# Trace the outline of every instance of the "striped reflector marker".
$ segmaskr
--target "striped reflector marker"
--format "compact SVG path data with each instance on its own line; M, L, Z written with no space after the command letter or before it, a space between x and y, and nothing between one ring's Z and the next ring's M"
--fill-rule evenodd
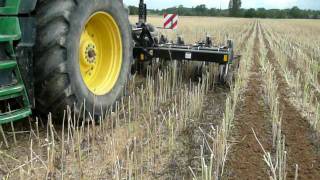
M164 14L164 27L162 28L167 29L176 29L178 25L178 15L176 14Z

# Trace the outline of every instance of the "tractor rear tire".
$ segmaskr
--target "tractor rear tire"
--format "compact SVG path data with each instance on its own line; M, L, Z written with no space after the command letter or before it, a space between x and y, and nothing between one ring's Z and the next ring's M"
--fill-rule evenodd
M83 113L81 108L85 103L85 110L95 116L100 116L105 110L113 105L123 94L127 79L130 72L132 56L132 45L131 28L128 18L128 14L121 0L96 0L92 1L84 0L40 0L36 7L37 27L37 38L35 50L35 92L36 106L38 111L43 114L52 113L53 117L61 119L65 109L69 106L76 114ZM112 19L111 23L116 24L117 30L111 29L109 30L118 32L122 48L118 48L119 56L119 73L114 75L114 83L108 90L95 93L86 82L80 63L81 53L80 47L84 29L87 29L87 25L93 16L100 13ZM120 46L116 46L110 45L111 48L105 49L110 46L103 45L99 52L111 53L111 49ZM97 34L96 38L99 43L103 43L105 35ZM107 70L106 63L111 60L104 58L104 64L100 69ZM101 25L106 22L105 21L95 21L102 26L109 27L109 25ZM90 53L92 57L96 58L95 53ZM103 31L104 34L110 33L108 31ZM113 40L111 42L120 43Z

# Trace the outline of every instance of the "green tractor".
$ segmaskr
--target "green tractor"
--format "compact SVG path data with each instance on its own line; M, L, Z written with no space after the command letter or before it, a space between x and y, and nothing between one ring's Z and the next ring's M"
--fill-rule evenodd
M212 63L219 63L219 81L226 84L233 76L232 70L237 69L239 57L235 56L233 52L234 47L232 41L228 40L226 45L220 46L215 45L211 37L206 37L203 41L199 41L193 44L186 44L179 37L176 42L170 41L163 35L155 35L155 30L153 26L147 23L147 7L143 0L140 0L139 9L139 21L134 25L129 24L128 11L123 4L122 0L0 0L0 125L6 123L15 121L31 115L33 109L37 109L42 115L51 112L54 119L62 118L65 108L70 106L75 114L81 114L85 109L93 118L101 116L102 111L113 105L122 95L129 75L132 69L151 63L155 59L175 61L199 61L203 64Z
M41 113L46 114L50 112L56 117L62 117L64 110L69 105L77 114L81 111L80 107L84 102L88 112L94 112L94 116L100 116L101 110L111 106L122 94L130 71L133 52L132 30L128 18L128 13L121 0L0 0L0 124L11 122L30 116L34 108Z

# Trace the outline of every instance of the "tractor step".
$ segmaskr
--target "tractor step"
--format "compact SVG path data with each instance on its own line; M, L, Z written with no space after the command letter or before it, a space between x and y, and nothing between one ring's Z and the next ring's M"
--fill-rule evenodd
M17 66L17 62L14 60L0 60L0 70L12 69L16 67Z
M14 15L18 14L19 10L19 5L21 0L6 0L5 1L1 0L0 3L0 15ZM26 1L24 0L22 0L22 1Z
M23 85L21 85L17 84L19 85L10 86L0 87L0 101L14 98L18 97L22 95L25 89Z
M0 112L0 125L3 124L21 119L31 115L31 110L29 100L27 94L27 92L22 79L17 62L16 60L0 60L0 71L11 71L12 73L15 77L13 82L9 84L0 84L0 101L4 101L4 105L5 104L9 102L18 102L19 106L21 106L17 109L10 111L4 112Z
M31 115L32 113L30 108L26 108L22 109L14 111L1 114L0 115L0 124L3 124L19 120L27 117Z
M0 6L0 43L2 46L0 49L0 54L4 54L7 56L1 57L0 62L0 72L10 78L3 77L4 81L0 81L0 105L5 107L8 103L8 108L4 107L0 107L0 125L21 119L31 115L31 106L29 102L29 99L23 79L20 72L17 60L14 58L16 57L14 45L14 41L21 39L21 30L18 16L9 16L12 15L17 15L19 11L19 5L21 0L6 0L5 3Z
M18 17L9 16L0 16L0 38L0 42L11 42L17 40L19 40L21 37L21 31ZM1 7L0 9L0 15L1 15ZM5 27L7 28L2 28Z
M3 124L10 122L17 121L17 120L25 118L31 115L32 112L30 107L29 104L29 103L25 88L23 84L16 84L16 85L0 87L0 101L9 101L16 98L21 98L22 100L22 104L23 104L21 108L16 110L5 112L0 113L0 125Z
M22 100L22 107L19 109L2 113L0 111L0 125L3 124L10 122L17 121L17 120L25 118L31 115L32 111L31 110L26 92L25 88L23 84L16 84L16 85L0 87L0 101L9 101L16 98L21 98Z

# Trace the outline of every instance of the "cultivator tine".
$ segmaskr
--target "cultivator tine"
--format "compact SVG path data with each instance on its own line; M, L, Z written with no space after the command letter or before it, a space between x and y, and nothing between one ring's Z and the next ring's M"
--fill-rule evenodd
M213 46L213 42L211 37L208 35L206 37L206 46L208 47L212 47Z
M177 40L176 44L180 45L184 45L185 43L183 38L181 38L183 37L179 35L177 36Z

